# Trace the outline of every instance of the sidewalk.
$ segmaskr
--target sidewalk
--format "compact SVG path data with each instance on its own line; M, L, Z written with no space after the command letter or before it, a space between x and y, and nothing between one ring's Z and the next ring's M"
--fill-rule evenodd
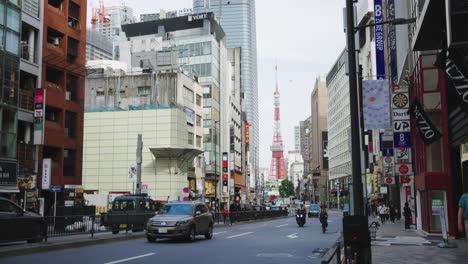
M440 248L436 245L443 240L440 238L432 236L428 237L413 228L405 231L404 224L404 219L392 223L388 221L379 227L375 241L372 241L372 251L373 263L386 264L390 264L399 263L404 264L406 263L411 264L442 263L446 264L451 263L468 263L468 240L450 240L450 244L456 244L458 248Z

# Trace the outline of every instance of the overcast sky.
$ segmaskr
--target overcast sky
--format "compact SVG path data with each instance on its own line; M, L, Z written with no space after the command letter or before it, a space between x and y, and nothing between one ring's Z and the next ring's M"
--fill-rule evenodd
M294 126L299 125L299 121L304 120L310 116L310 96L316 78L321 74L326 75L345 46L342 17L345 0L256 0L257 41L259 108L260 113L260 166L269 167L271 159L270 147L273 135L273 95L275 84L275 59L278 64L278 80L281 96L281 124L283 140L285 145L285 157L288 150L294 150ZM167 11L192 7L192 0L105 0L106 5L123 3L132 7L137 16L143 13L157 13L161 8ZM99 0L88 0L88 5L99 6Z

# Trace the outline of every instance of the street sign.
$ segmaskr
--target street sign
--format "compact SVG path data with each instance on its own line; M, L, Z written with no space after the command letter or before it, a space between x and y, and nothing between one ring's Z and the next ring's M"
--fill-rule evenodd
M53 193L57 192L61 192L61 186L50 186L49 191L51 192L55 192Z
M402 147L407 148L411 147L411 134L408 132L397 132L399 133L394 133L394 147Z
M406 121L394 121L394 131L397 132L410 132L410 121L408 120Z
M401 175L407 175L412 174L412 170L411 165L403 164L398 164L394 167L396 167L396 172L400 174Z
M395 155L396 163L399 164L406 164L411 163L411 148L395 148Z
M410 120L410 116L408 112L408 109L393 109L393 120Z
M384 157L393 157L394 155L394 149L392 148L387 148L382 150L384 151L382 152Z
M394 177L392 176L387 176L389 177L385 177L385 183L389 185L391 185L395 183Z
M408 108L409 106L409 104L408 93L396 93L392 94L392 104L393 108Z

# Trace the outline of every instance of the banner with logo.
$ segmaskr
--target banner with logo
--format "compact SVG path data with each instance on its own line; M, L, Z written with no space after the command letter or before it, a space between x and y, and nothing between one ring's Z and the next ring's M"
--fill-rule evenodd
M363 103L364 125L365 129L386 129L391 128L390 119L389 93L388 86L389 88L388 80L382 79L384 80L363 80L362 95L363 93Z
M385 79L385 58L384 35L384 25L375 25L375 34L376 56L376 63L377 79ZM374 22L377 24L383 22L383 15L382 0L374 0Z
M395 25L390 24L389 27L389 39L390 59L391 79L391 83L393 84L397 84L398 82L398 75L397 54L397 49L396 32ZM388 10L388 16L387 20L391 21L395 19L395 0L388 0L387 4Z
M438 130L433 124L425 112L423 108L419 102L418 98L416 98L411 105L409 110L411 115L415 120L421 138L426 145L430 145L436 141L441 137L441 133Z

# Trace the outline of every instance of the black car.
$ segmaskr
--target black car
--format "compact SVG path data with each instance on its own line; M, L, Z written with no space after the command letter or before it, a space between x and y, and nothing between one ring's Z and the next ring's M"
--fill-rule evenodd
M18 205L9 200L4 198L0 198L0 242L20 241L25 240L30 243L35 242L41 242L46 234L46 224L44 218L38 214L26 211Z
M101 213L102 220L101 224L111 229L113 234L118 234L120 230L131 230L135 232L144 230L149 219L157 213L161 205L161 204L153 201L150 197L143 195L123 195L115 198L112 204L112 208L106 213Z

